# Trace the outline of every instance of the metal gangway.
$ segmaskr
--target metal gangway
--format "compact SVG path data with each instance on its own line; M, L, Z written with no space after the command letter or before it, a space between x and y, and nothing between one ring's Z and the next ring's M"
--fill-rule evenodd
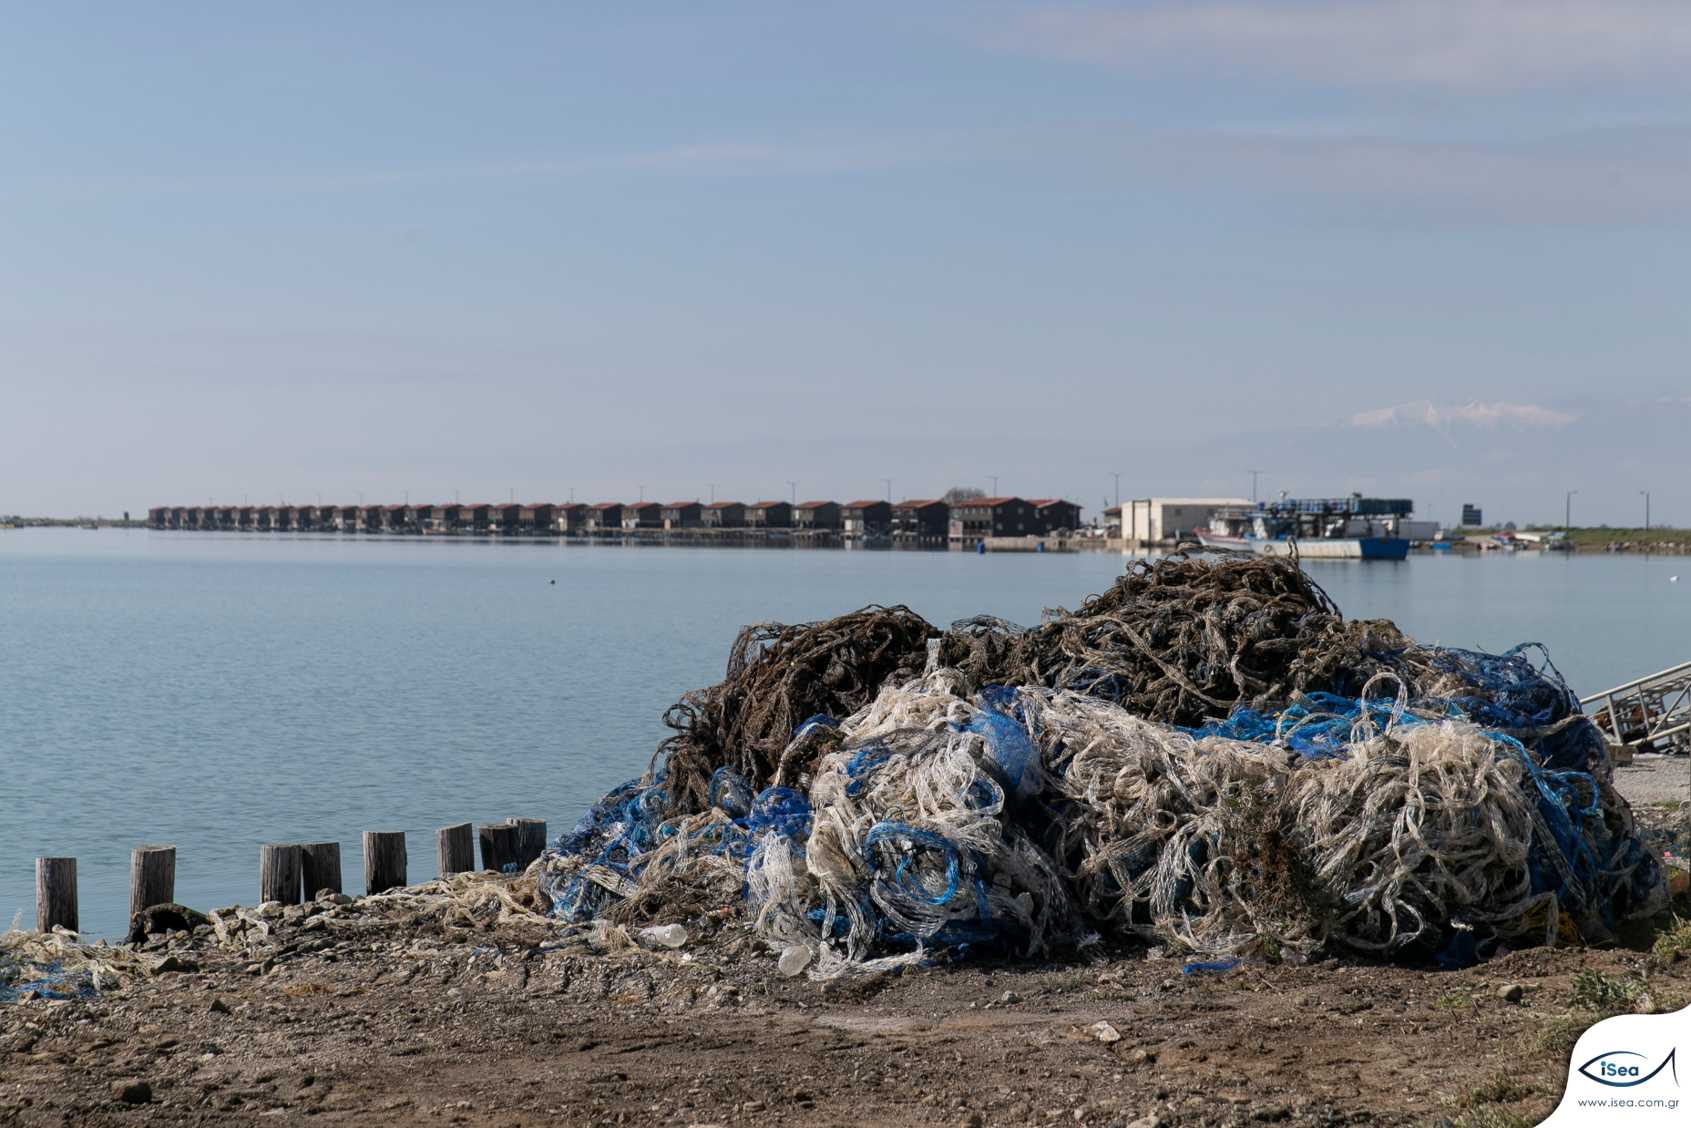
M1602 731L1612 745L1632 751L1691 754L1691 662L1686 662L1658 673L1631 681L1581 700L1582 707Z

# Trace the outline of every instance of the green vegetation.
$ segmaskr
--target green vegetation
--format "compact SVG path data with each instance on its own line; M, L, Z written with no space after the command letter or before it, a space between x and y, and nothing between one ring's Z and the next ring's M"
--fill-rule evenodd
M1662 962L1667 963L1684 958L1691 958L1691 919L1676 916L1672 925L1661 932L1657 937L1652 947L1651 953L1654 958Z

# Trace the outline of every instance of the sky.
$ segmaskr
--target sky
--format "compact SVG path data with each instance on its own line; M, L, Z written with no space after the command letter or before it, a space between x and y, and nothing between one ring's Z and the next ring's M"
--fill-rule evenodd
M1465 501L1500 519L1637 524L1649 489L1654 522L1691 524L1691 389L1686 276L1691 257L1691 6L1674 0L1451 0L1069 3L408 3L15 5L0 56L0 514L109 514L163 504L449 500L932 496L957 485L1078 500L1090 515L1119 496L1242 494L1318 496L1358 491L1416 498L1421 516L1453 521Z

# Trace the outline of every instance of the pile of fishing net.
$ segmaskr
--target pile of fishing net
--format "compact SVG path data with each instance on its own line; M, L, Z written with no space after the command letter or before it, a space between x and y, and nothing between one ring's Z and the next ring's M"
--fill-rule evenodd
M146 974L140 955L128 949L82 943L78 935L58 927L50 932L23 931L15 921L10 929L0 933L0 1005L30 998L57 1000L86 998Z
M1659 908L1662 880L1612 785L1603 742L1549 662L1420 646L1386 623L1348 623L1294 563L1176 557L1136 568L1111 590L1030 630L979 618L939 633L902 607L740 636L724 684L691 696L670 715L678 729L645 775L607 796L542 860L538 887L565 920L659 923L739 904L788 973L807 967L816 978L979 952L1038 957L1136 937L1202 958L1303 958L1335 951L1468 963L1504 946L1607 938L1618 923Z

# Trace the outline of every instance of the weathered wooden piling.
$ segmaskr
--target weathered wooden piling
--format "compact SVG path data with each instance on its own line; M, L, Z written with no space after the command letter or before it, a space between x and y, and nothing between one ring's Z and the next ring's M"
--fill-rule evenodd
M144 845L133 848L131 857L129 914L131 918L152 906L174 902L174 887L176 852L175 846L157 845Z
M481 852L482 869L502 872L507 864L513 864L517 861L518 843L518 828L513 822L483 824L477 829Z
M440 828L436 834L438 872L443 876L475 870L475 840L472 824L462 823Z
M308 843L301 846L302 862L303 893L308 900L325 891L338 894L343 892L340 844L336 842Z
M39 932L50 932L57 925L72 931L79 931L76 867L76 859L72 857L38 857L36 861L36 927Z
M527 818L520 818L513 820L517 830L517 847L515 861L520 869L525 869L544 852L546 844L546 820Z
M374 894L407 884L407 858L404 831L396 832L366 831L363 835L365 894Z
M301 900L302 868L302 848L297 844L268 844L260 847L260 902L277 901L287 905L299 904Z

